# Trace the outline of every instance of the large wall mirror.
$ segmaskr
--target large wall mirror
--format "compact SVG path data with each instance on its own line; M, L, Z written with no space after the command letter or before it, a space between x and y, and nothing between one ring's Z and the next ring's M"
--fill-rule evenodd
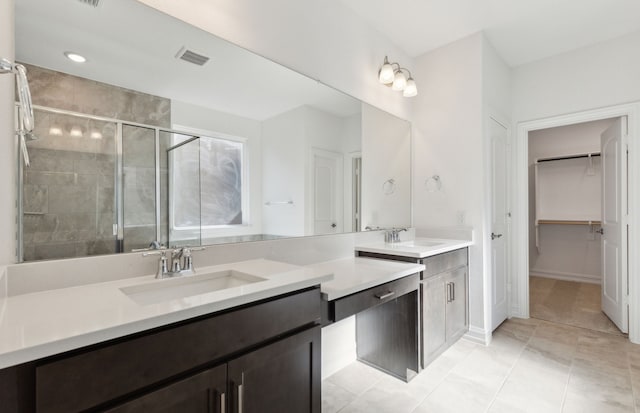
M75 257L122 252L148 247L153 241L166 245L204 245L357 231L380 227L411 225L411 140L409 123L277 64L133 0L16 0L16 59L27 67L35 111L35 138L27 142L31 166L21 163L19 173L19 261ZM87 58L83 64L71 61L64 52L74 52Z

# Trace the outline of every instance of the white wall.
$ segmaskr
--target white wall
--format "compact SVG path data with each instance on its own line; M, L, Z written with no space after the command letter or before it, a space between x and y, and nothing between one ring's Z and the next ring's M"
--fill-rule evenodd
M421 81L419 95L414 98L414 118L413 129L415 146L414 155L414 224L415 228L450 226L465 224L473 226L475 243L470 250L470 328L486 333L484 292L485 284L483 248L482 243L485 214L483 155L484 151L483 136L482 58L483 38L481 34L475 34L428 53L417 58L415 74ZM433 175L439 175L442 183L441 191L428 192L425 187L425 180ZM464 223L457 219L464 214Z
M0 75L0 192L3 196L0 196L0 280L4 271L1 266L15 262L16 252L16 213L15 209L16 201L16 140L13 129L14 121L13 109L14 95L14 76L8 74ZM14 0L0 1L0 58L5 58L14 61Z
M245 156L248 162L247 176L250 193L249 198L248 225L238 226L231 228L221 228L203 231L202 238L206 238L250 234L262 234L262 172L261 159L262 155L261 142L262 122L174 100L171 103L171 120L174 128L181 130L190 130L196 133L208 134L208 136L232 137L246 139L245 148Z
M368 105L363 105L362 112L362 229L367 226L384 228L393 227L411 227L411 126L408 122ZM389 180L394 180L392 185Z
M299 236L305 234L305 206L306 196L305 192L306 174L306 144L304 126L304 117L305 107L300 107L262 122L262 154L263 232L267 234ZM267 202L281 202L284 201L293 201L293 205L283 204L263 205Z
M491 43L483 35L482 59L483 97L486 115L498 117L503 122L510 122L512 109L512 70L499 55Z
M513 71L513 122L537 119L640 100L640 55L638 51L640 47L640 31L629 35L517 67Z
M529 133L529 163L533 164L537 158L553 157L583 153L591 153L600 152L600 134L612 124L612 119L601 120L533 131Z
M262 122L262 163L263 197L265 202L273 201L294 200L294 205L281 205L263 206L263 226L265 233L281 235L314 235L313 184L313 148L338 153L344 160L349 152L360 146L360 136L352 135L360 129L353 124L353 117L341 118L309 106L302 106ZM343 178L340 185L348 186ZM346 191L340 191L340 198ZM341 217L337 217L338 221L342 221ZM339 227L338 232L344 232Z
M391 60L401 62L404 67L413 68L413 60L389 40L370 26L351 9L338 1L316 2L289 0L245 0L225 1L191 0L178 2L169 0L142 0L142 2L194 25L254 52L282 64L400 117L407 118L410 112L410 100L378 83L377 72L386 54ZM416 77L417 83L422 80Z
M529 248L530 254L529 259L530 275L535 275L586 282L601 282L601 258L600 235L595 233L593 227L568 225L539 225L539 251L535 244L535 184L533 167L536 159L583 153L594 153L600 151L600 134L611 125L612 120L609 119L533 131L529 133L529 169L530 173L529 186ZM581 182L598 186L593 191L597 196L594 207L600 211L600 176L599 167L597 176L589 177L585 175ZM584 160L576 160L568 162L577 162L578 167ZM600 165L598 158L594 158L596 166ZM588 160L584 159L585 168ZM592 183L587 181L598 180Z

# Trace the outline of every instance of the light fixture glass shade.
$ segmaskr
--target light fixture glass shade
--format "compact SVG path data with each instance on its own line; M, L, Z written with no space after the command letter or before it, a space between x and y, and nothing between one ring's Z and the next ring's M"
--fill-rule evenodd
M385 60L385 62L382 66L379 71L379 82L383 84L389 84L393 82L394 80L394 71L392 65Z
M49 130L49 135L54 136L62 136L63 134L62 128L57 126L51 126Z
M404 90L406 86L407 80L403 72L401 71L396 71L393 82L392 87L392 89L396 91L400 91Z
M77 126L75 126L71 128L70 132L70 136L73 137L83 137L83 133L81 128Z
M407 81L405 87L403 91L403 96L406 97L413 97L417 95L417 87L415 81L410 77Z

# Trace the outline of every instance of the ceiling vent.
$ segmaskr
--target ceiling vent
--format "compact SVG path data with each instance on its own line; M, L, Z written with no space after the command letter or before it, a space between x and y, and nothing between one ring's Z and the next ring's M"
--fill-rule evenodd
M207 63L210 58L206 56L197 53L190 50L183 46L178 52L175 57L179 59L183 60L196 65L202 66Z
M98 7L100 4L101 0L77 0L80 2L86 5L94 7Z

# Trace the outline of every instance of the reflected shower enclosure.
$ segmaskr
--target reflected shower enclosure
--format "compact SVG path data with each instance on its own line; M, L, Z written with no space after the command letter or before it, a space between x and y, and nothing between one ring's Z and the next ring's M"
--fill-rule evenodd
M78 257L129 251L148 247L153 240L166 246L201 245L203 228L214 229L243 224L245 198L243 194L243 167L244 143L231 140L193 135L147 125L41 107L36 107L36 132L39 139L28 144L32 159L30 168L21 163L19 181L21 192L20 261Z
M21 157L20 177L22 224L19 229L22 237L20 245L20 260L34 260L113 253L118 250L114 225L117 221L115 199L116 175L116 136L117 124L113 122L52 111L35 110L35 134L39 139L29 142L30 168L25 168Z

